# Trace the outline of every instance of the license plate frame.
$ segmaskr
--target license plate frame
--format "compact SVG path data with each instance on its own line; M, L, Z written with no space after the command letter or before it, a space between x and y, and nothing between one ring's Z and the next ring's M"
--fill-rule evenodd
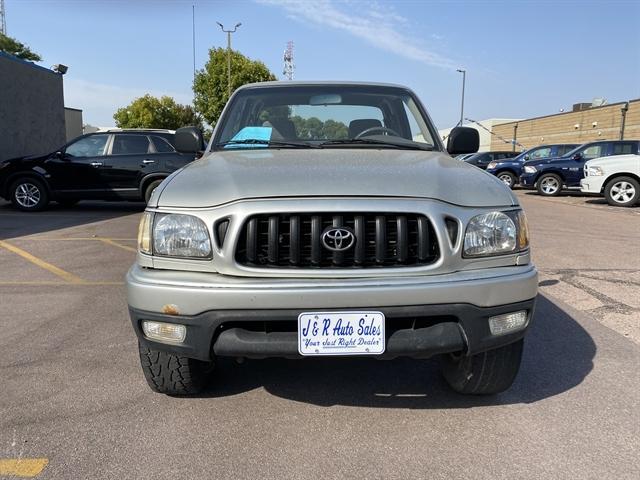
M385 328L386 319L383 313L378 311L315 311L300 313L298 317L298 329L297 334L298 352L303 356L340 356L379 355L384 353L386 349Z

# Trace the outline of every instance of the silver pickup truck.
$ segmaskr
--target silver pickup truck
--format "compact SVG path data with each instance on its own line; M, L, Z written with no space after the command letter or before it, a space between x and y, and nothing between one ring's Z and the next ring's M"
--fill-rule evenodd
M531 262L526 218L514 194L495 177L450 156L478 149L478 133L462 126L451 131L446 150L424 108L413 92L401 86L365 83L269 82L244 86L229 99L203 157L171 175L154 192L140 223L137 261L127 274L128 303L145 377L153 391L176 395L196 393L208 384L217 357L256 358L277 357L366 356L380 359L441 357L445 379L457 393L494 394L509 388L519 370L526 330L532 318L537 288L537 271ZM176 132L176 147L183 152L195 151L201 140L199 131L189 127Z

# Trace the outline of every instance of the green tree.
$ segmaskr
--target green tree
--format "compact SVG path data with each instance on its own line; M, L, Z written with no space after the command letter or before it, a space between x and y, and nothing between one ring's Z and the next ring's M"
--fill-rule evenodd
M215 125L228 98L227 50L223 48L211 48L209 52L209 59L203 69L198 71L195 78L193 88L195 96L194 104L197 112L211 125ZM231 50L231 86L232 92L239 87L248 83L275 80L277 79L262 62L249 59L237 51Z
M13 55L24 60L36 61L41 61L42 59L40 55L30 50L29 47L13 38L0 33L0 51Z
M116 122L116 126L122 128L157 128L176 129L185 126L196 126L202 129L202 122L200 117L194 110L192 106L179 104L171 97L165 96L158 98L147 94L142 97L136 99L128 106L118 109L113 117Z

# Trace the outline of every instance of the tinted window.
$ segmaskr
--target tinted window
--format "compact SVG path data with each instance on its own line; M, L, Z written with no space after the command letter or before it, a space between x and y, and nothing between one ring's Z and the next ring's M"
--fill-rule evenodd
M152 136L151 138L154 144L156 151L160 153L174 152L175 151L171 144L165 139L161 137L157 136Z
M629 142L631 143L617 143L613 145L613 150L612 155L632 154L637 152L637 148L635 143Z
M101 156L104 154L104 150L107 140L107 135L90 135L92 136L85 137L66 147L65 151L66 155L73 157L88 157Z
M599 157L604 156L606 152L606 144L599 144L595 145L592 145L584 149L582 152L583 159L587 160Z
M575 148L575 145L562 145L558 147L558 151L557 155L560 156L564 155L568 152Z
M139 135L126 135L118 134L114 136L114 141L112 149L112 155L137 154L146 154L149 150L149 140L147 136Z

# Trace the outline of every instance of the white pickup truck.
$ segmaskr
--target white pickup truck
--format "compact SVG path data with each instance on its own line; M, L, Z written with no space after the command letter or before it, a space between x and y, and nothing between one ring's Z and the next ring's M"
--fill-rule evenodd
M585 193L603 194L610 205L625 207L630 207L638 204L640 197L640 155L632 154L596 158L584 163L584 177L581 181L581 191Z

